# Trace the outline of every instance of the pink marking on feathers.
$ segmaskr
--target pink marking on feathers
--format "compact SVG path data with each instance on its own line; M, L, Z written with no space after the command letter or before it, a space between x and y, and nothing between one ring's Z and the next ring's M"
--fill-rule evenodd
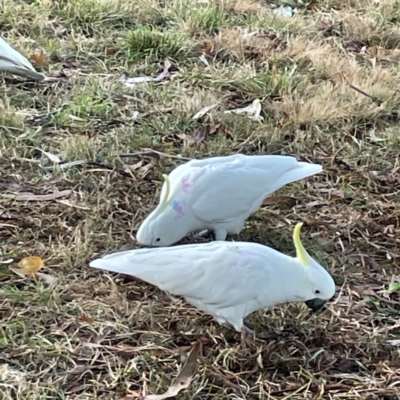
M187 193L192 185L191 184L188 179L189 178L184 177L181 181L182 190L186 193Z

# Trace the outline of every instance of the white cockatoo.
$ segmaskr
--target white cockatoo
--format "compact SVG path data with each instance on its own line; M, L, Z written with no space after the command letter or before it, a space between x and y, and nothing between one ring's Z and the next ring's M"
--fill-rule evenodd
M245 220L262 206L263 200L277 190L287 184L313 175L322 171L321 165L297 161L295 157L274 155L256 155L248 156L240 154L230 156L214 157L201 160L192 160L175 168L169 175L163 175L165 181L162 187L159 205L148 215L139 228L136 237L139 244L147 246L168 246L177 242L190 232L198 232L206 229L214 231L215 240L225 240L228 233L237 234L243 229Z
M8 43L5 39L0 36L0 73L1 71L27 78L26 77L40 81L45 80L46 76L36 71L30 62L21 54L12 47Z
M130 275L152 284L172 294L183 296L188 303L211 315L220 323L229 323L238 331L246 330L243 319L254 311L288 302L306 302L314 299L329 300L335 295L335 284L330 274L306 252L301 242L300 236L301 222L295 226L293 237L297 256L292 258L264 245L254 243L218 241L208 243L155 248L144 248L111 254L91 262L90 267Z

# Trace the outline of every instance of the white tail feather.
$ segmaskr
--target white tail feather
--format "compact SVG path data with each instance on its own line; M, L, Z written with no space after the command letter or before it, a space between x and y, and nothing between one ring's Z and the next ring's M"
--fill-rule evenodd
M305 162L298 162L294 167L284 172L274 183L274 187L279 188L284 186L290 183L303 179L321 172L323 169L321 165L316 164L312 164ZM275 188L271 193L276 190Z

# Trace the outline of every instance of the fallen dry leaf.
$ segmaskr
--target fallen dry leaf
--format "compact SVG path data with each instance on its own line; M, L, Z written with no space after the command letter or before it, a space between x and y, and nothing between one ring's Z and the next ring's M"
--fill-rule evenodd
M184 389L188 388L196 372L197 360L200 350L202 342L198 341L193 348L180 372L178 376L174 382L164 394L156 395L150 395L144 396L139 399L144 400L161 400L172 397L177 396L180 391Z
M352 286L352 292L354 292L359 295L367 295L377 297L377 294L375 290L377 290L381 289L382 285L374 284L366 284L362 285Z
M46 156L50 159L49 160L53 162L54 163L61 163L61 159L58 156L40 149L37 149L40 151Z
M193 133L191 137L183 133L177 133L174 135L184 142L184 148L187 148L203 142L207 137L207 136L216 133L221 127L221 123L215 124L209 124L198 127Z
M232 140L234 139L233 135L227 130L226 129L223 125L220 125L218 128L219 133L226 138Z
M211 52L213 49L213 44L211 43L206 43L206 45L204 47L203 52L206 54L212 53Z
M207 106L204 107L195 114L192 118L192 120L194 120L198 119L202 117L213 109L218 106L218 103L217 103L215 104L214 104Z
M172 65L170 61L167 58L164 62L164 66L163 70L154 80L154 81L158 82L163 80L170 76L170 74L169 70Z
M46 64L45 55L42 49L37 54L35 53L30 56L30 58L34 60L37 65L44 65Z
M140 161L132 165L124 165L124 171L129 173L130 172L134 171L142 167L143 165L143 160L140 160Z
M222 125L220 124L222 123L215 123L217 124L209 125L209 130L208 134L213 134L220 130L221 127L223 129Z
M200 143L204 141L207 136L209 132L209 126L207 125L203 126L201 126L195 130L192 136L192 139L194 143Z
M34 256L30 256L22 259L18 264L18 268L13 267L9 267L10 270L22 278L24 278L28 275L33 275L36 277L41 274L37 272L44 266L44 262L40 257ZM45 275L46 274L42 274L40 275Z
M194 142L191 137L187 135L184 133L176 133L175 136L183 141L184 148L190 147L190 146L194 144Z
M23 192L31 190L34 188L44 188L53 184L57 183L62 180L63 180L65 176L64 175L60 175L50 179L33 184L29 183L25 185L22 185L14 183L0 182L0 188L3 188L10 191L17 192Z
M261 105L261 100L259 99L255 99L252 103L251 105L247 106L247 107L224 111L225 114L229 114L232 113L240 115L247 115L250 119L254 120L261 121L264 119L260 114L262 108Z
M93 324L94 323L94 319L89 316L85 314L82 314L80 317L81 320L89 324Z
M30 256L23 258L18 264L18 266L21 272L25 275L34 274L38 272L44 265L44 262L40 257L36 256Z
M153 164L151 163L149 163L139 168L139 173L140 171L141 178L143 178L148 175L151 169L153 169Z
M170 74L169 70L172 65L170 61L167 58L164 62L164 67L162 72L155 78L147 76L128 78L124 77L120 78L120 81L124 83L127 87L134 86L138 83L149 82L153 81L154 82L159 82L169 77L171 75Z
M314 1L313 1L309 3L308 3L306 7L307 10L313 10L317 8L318 6L318 2Z
M110 47L106 48L106 53L109 55L113 55L117 53L120 49L119 47Z
M70 195L72 191L73 190L62 190L64 191L50 193L45 195L37 195L33 193L29 192L23 192L16 196L14 200L21 201L50 201L55 200L62 197L66 197Z

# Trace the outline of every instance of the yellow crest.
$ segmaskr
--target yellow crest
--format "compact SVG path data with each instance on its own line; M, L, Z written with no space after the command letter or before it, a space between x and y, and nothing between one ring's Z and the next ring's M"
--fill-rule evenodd
M163 201L162 199L162 204L161 211L164 211L166 208L168 204L169 194L170 196L170 191L171 187L169 177L165 174L162 175L166 183L166 191Z
M308 263L308 259L306 250L304 248L300 238L300 231L303 224L304 223L297 223L295 227L293 235L293 240L295 245L297 258L299 259L302 264L307 265Z

